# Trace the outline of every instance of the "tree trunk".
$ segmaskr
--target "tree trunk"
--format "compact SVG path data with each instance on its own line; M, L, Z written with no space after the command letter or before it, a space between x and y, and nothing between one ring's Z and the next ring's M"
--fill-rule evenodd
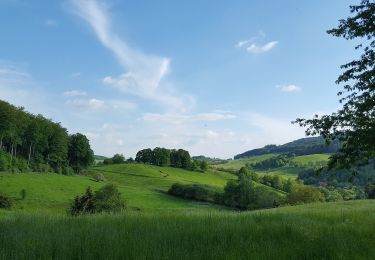
M31 156L32 144L30 144L29 149L28 161L28 165L29 165Z
M13 143L11 146L11 162L12 164L13 154Z
M3 136L1 136L0 141L0 151L2 148L3 140Z

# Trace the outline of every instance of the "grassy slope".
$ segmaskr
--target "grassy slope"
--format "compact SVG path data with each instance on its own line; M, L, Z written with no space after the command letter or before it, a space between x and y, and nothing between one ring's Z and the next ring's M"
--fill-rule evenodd
M64 216L14 214L0 218L0 259L172 259L373 259L375 252L375 201L353 201L348 202L317 204L241 213L219 212L186 211L142 213L132 213L116 216L107 216L103 215L72 218Z
M246 165L248 163L254 163L273 157L277 155L275 154L265 154L267 155L263 155L257 156L244 158L233 160L231 160L227 162L222 164L212 165L212 167L216 168L220 168L232 170L238 170L242 167Z
M310 155L298 156L292 160L301 166L294 167L282 167L273 169L269 171L256 171L261 176L266 174L277 175L287 178L296 178L299 172L303 169L310 164L318 163L319 162L323 162L323 163L327 162L330 155L326 154L314 154ZM242 167L249 163L253 163L267 159L277 155L275 154L268 154L266 155L256 156L252 157L244 158L239 159L230 161L226 163L213 166L213 167L227 169L238 170Z
M223 188L229 179L236 179L235 175L211 169L204 173L190 171L169 167L159 167L150 165L136 164L120 164L93 168L92 173L102 173L105 177L107 181L98 183L88 176L67 176L55 174L21 173L23 174L0 173L0 191L4 192L13 198L15 202L14 209L25 211L52 211L58 213L64 213L70 202L77 195L83 194L83 193L89 185L94 191L107 183L114 183L119 189L130 208L150 209L154 210L159 209L216 209L221 210L226 209L220 206L207 203L197 202L186 200L171 196L166 193L172 184L177 183L193 183L206 184L217 188L218 190ZM20 200L20 190L25 189L27 194L25 200ZM268 187L283 196L284 193Z
M176 182L185 183L200 183L207 184L221 188L226 184L227 180L236 178L230 174L212 170L205 173L186 171L181 169L135 164L130 165L125 164L93 168L93 171L102 173L105 177L107 181L99 183L94 181L91 177L85 176L66 176L54 174L48 174L26 173L20 174L0 173L0 190L11 196L15 202L15 209L28 211L43 210L58 212L63 213L72 199L77 195L82 194L88 186L96 190L107 183L113 183L117 185L122 195L127 201L129 207L133 207L145 209L157 209L161 208L165 209L188 208L222 208L217 206L204 203L193 202L170 196L165 193L171 185ZM21 189L25 189L27 193L25 200L20 200L19 194Z

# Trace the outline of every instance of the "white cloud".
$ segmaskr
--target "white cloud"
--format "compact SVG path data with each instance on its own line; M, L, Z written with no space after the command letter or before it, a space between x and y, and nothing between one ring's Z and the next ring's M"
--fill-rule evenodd
M254 43L250 45L250 46L246 48L247 51L254 54L258 54L267 52L275 48L278 43L278 41L272 41L262 45L258 46L258 45Z
M59 23L55 20L51 19L47 19L45 22L45 25L49 27L56 27L58 24Z
M301 91L301 87L298 86L293 84L290 84L286 85L281 85L275 86L283 92L297 92Z
M107 7L102 3L94 0L90 1L82 0L71 1L75 9L73 11L90 25L103 45L112 51L117 59L123 67L125 72L117 77L108 76L103 79L103 83L114 87L123 92L127 93L159 103L163 104L169 107L173 105L173 109L186 110L195 102L192 97L186 95L176 94L175 91L164 88L162 88L161 83L170 70L170 59L146 54L138 50L129 47L126 42L113 32L111 24L110 16L107 11Z
M242 48L246 49L247 52L255 54L258 54L267 52L275 48L278 43L278 41L271 41L267 43L263 44L261 44L257 43L267 36L266 35L262 30L260 30L257 36L249 38L248 40L243 40L238 42L236 45L238 48Z
M215 121L233 119L237 118L235 117L237 116L230 114L210 113L188 114L174 114L168 113L164 114L152 113L145 113L142 119L147 122L160 122L176 124L184 124L190 122L195 122L200 121L204 122Z
M68 97L82 96L86 96L88 94L84 91L74 90L69 90L71 91L67 91L63 92L63 96Z
M66 104L71 106L76 107L90 109L94 110L101 109L105 107L105 103L104 101L93 98L89 99L79 99L67 100Z
M85 99L83 98L78 98L74 99L70 99L66 101L66 105L77 108L89 110L102 110L107 109L123 111L127 111L132 110L136 108L135 104L125 100L102 100L94 98Z

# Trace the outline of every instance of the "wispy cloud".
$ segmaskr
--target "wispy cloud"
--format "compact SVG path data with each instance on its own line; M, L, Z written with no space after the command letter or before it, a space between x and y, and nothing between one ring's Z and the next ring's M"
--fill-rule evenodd
M49 27L56 27L58 24L59 23L55 20L51 19L47 19L45 22L45 25Z
M170 70L170 59L146 54L141 51L129 47L126 42L122 39L113 31L111 18L106 5L98 1L76 0L72 2L73 12L87 22L93 29L101 43L106 47L111 50L124 69L125 72L121 75L116 77L108 76L103 79L103 83L118 89L123 92L127 93L175 108L175 109L186 110L188 106L185 104L191 104L193 99L187 95L179 94L175 94L176 90L170 91L166 88L162 88L161 84Z
M154 113L145 113L143 116L143 120L147 122L162 122L176 124L184 124L184 123L201 121L203 122L216 121L223 120L234 119L237 117L236 116L232 114L212 112L213 113L209 113L187 114L178 114L168 113L164 114Z
M86 96L88 94L84 91L74 90L69 90L71 91L67 91L63 92L63 96L68 97L82 96Z
M278 43L278 41L272 41L262 45L252 44L248 47L245 49L249 52L255 54L264 53L269 51L276 47L276 46Z
M81 76L81 73L79 72L75 72L70 75L72 78L77 78Z
M91 110L95 110L103 108L105 104L103 100L100 100L93 98L89 99L79 99L67 100L66 103L67 105L75 107L93 109Z
M285 85L279 85L275 87L279 89L283 92L298 92L302 90L302 88L296 85L292 84L289 84Z
M272 41L261 44L257 42L262 41L262 39L266 37L266 35L263 31L259 31L258 36L252 37L246 40L242 40L237 43L236 45L238 48L242 48L246 49L247 52L254 54L258 54L267 52L275 48L278 43L278 41Z

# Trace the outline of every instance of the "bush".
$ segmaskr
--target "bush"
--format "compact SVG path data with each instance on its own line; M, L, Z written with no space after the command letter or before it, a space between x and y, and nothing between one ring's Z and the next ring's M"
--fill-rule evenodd
M74 171L71 167L67 166L63 166L62 168L62 172L60 172L64 175L66 175L70 176L74 175Z
M323 196L325 201L328 202L342 201L343 199L342 195L336 190L333 188L326 188L320 187L319 189Z
M187 199L189 199L201 201L213 202L215 201L216 191L211 187L206 185L196 184L188 184L186 185L182 184L176 183L172 185L168 191L169 194Z
M366 191L365 189L366 194L369 199L375 199L375 184L370 184L366 186Z
M27 194L25 189L22 189L20 192L21 199L24 200L25 199Z
M324 200L322 194L317 187L308 186L302 185L298 185L288 194L287 199L288 203L292 205L293 205L316 202Z
M107 184L97 191L95 193L95 208L96 212L119 212L125 209L126 208L125 203L121 198L121 195L115 185L111 184Z
M74 216L82 214L91 214L95 213L96 209L95 204L95 198L92 191L90 187L89 186L86 190L85 194L81 196L76 196L69 209L68 210L69 214Z
M76 196L74 200L68 210L69 214L74 216L82 214L90 214L102 212L120 212L126 208L125 203L121 198L120 194L117 189L113 184L109 184L104 186L93 194L90 187L88 187L85 193L81 196Z
M6 209L10 209L12 207L12 203L13 205L11 198L6 195L2 193L0 193L0 208Z
M94 180L98 182L105 181L105 178L103 174L99 173L98 173L94 175Z

